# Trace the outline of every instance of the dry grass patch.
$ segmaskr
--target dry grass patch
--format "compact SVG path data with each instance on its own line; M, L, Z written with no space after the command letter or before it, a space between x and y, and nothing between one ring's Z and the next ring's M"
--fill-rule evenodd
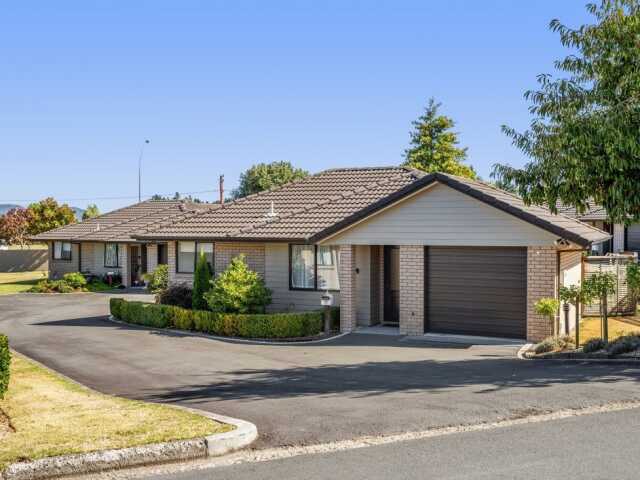
M168 441L199 437L227 431L233 428L196 414L168 406L117 398L91 391L65 379L14 353L12 360L10 385L5 399L0 401L0 408L7 416L14 430L0 434L0 470L9 464L24 459L36 459L51 456L121 448Z
M610 342L621 336L633 333L640 333L640 321L636 315L631 317L608 317L609 337ZM601 338L601 321L599 317L583 317L580 322L580 336L581 344L592 338ZM575 333L570 334L575 337Z
M28 290L33 286L37 284L38 281L47 278L47 272L39 271L35 271L33 272L20 272L0 273L0 294L10 294L24 292Z

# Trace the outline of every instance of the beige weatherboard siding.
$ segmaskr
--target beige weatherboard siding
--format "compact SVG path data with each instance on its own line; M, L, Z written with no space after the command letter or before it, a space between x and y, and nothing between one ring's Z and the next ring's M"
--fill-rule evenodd
M411 196L327 239L321 243L340 245L363 245L367 244L390 245L479 246L510 246L553 245L558 236L442 184L435 184Z

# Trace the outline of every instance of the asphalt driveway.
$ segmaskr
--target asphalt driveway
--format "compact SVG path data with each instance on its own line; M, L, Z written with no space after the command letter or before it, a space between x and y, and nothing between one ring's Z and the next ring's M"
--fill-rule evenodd
M102 392L151 401L182 404L249 420L257 425L261 436L257 447L315 443L361 436L419 430L437 426L480 422L562 408L640 399L640 368L628 365L522 361L515 359L513 347L445 347L393 337L355 334L324 343L301 345L249 345L116 324L107 320L109 294L37 295L0 296L0 331L9 335L12 348Z

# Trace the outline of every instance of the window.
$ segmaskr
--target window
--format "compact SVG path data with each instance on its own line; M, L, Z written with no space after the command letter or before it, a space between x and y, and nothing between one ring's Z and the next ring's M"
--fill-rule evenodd
M72 258L72 246L70 242L65 242L55 241L53 248L53 260L61 260L70 261Z
M213 243L204 243L196 242L197 246L198 258L202 252L204 254L210 267L210 271L213 272L214 252L214 247Z
M290 245L290 289L319 290L340 290L338 273L339 269L339 251L338 247L319 246L309 245Z
M209 242L179 241L177 244L177 260L176 271L179 273L194 273L197 260L200 253L204 253L212 272L214 271L214 244Z
M177 263L176 267L178 273L193 273L195 270L196 246L196 242L192 241L181 241L177 243Z
M339 269L339 247L317 246L317 288L321 290L339 290L340 288L338 273Z
M119 267L119 245L115 243L106 243L104 247L104 267L108 267L115 268Z

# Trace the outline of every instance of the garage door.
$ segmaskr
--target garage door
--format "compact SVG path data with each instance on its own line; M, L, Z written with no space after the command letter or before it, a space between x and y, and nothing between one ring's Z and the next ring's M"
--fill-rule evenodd
M425 289L426 314L425 329L434 332L519 338L526 338L526 248L495 248L425 247L426 274Z

